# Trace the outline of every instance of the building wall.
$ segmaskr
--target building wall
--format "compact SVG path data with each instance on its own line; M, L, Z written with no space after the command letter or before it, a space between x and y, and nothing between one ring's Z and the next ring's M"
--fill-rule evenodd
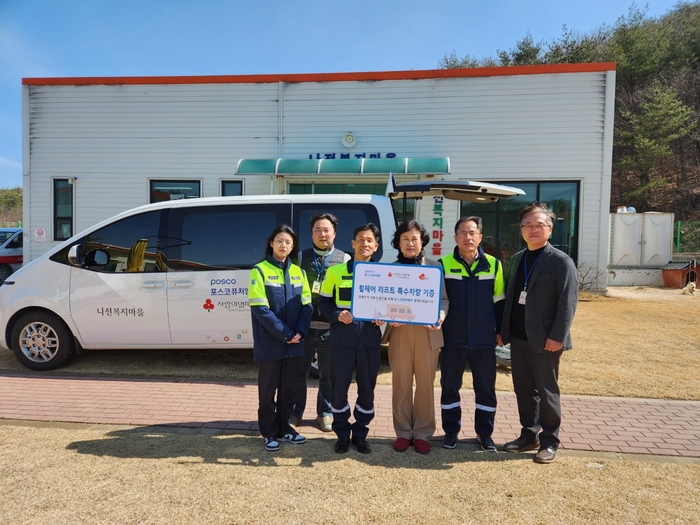
M369 81L222 83L205 84L175 83L159 84L25 85L25 160L25 192L29 197L29 211L24 220L29 231L44 227L52 238L51 178L75 177L75 233L123 210L148 202L148 179L201 179L203 196L219 195L221 179L243 179L245 194L270 194L270 175L237 176L234 169L241 158L300 158L329 153L394 154L399 157L451 157L451 178L490 181L581 181L580 224L580 260L605 264L607 256L601 248L601 224L605 225L609 206L609 158L612 151L605 138L612 133L611 103L605 99L614 83L614 71ZM35 243L30 233L26 260L36 258L57 243ZM357 136L357 145L350 150L341 145L341 136L349 130ZM455 204L445 222L448 236L459 211ZM425 220L431 214L423 203L419 218ZM285 180L276 179L276 191L285 191ZM342 176L330 175L324 181L348 181Z

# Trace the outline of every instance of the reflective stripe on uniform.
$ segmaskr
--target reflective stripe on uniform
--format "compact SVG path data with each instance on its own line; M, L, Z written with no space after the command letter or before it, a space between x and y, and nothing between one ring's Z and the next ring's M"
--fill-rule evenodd
M327 270L325 278L321 286L320 296L329 297L334 297L336 306L340 308L350 309L351 305L351 301L341 299L341 290L352 291L352 275L348 270L348 263L345 264L337 265L332 267Z
M460 406L460 402L454 402L456 403L446 404L448 405L442 404L441 405L441 409L444 410L448 410L452 409L457 408Z
M374 414L374 411L375 413L374 407L370 410L363 409L360 405L356 403L355 408L358 411L365 414Z
M350 410L350 406L349 403L342 409L337 409L331 405L331 411L334 413L342 413Z
M493 288L493 302L495 303L505 299L505 287L503 279L502 266L498 260L494 257L484 253L481 257L485 259L489 266L488 271L478 271L472 275L481 281L494 281ZM460 280L469 278L466 268L461 262L457 260L454 254L450 254L441 259L444 270L444 276L445 280L452 279ZM480 258L477 258L470 267L470 271L476 270L479 265Z
M277 289L289 284L293 287L295 294L301 296L301 304L306 305L311 303L311 295L306 278L305 274L302 269L293 264L289 265L287 272L290 281L288 284L285 279L286 275L284 269L275 266L268 261L263 261L255 266L251 272L249 287L249 302L250 306L265 306L270 307L266 290L267 287ZM261 279L254 275L255 270L260 274Z
M491 407L479 404L476 404L475 406L477 410L480 410L488 412L496 412L496 407Z

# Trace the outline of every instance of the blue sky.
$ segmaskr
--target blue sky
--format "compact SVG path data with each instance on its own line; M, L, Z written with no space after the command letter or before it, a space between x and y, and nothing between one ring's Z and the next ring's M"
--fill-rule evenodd
M554 0L321 0L0 0L0 188L22 185L21 79L31 77L196 75L221 75L434 69L445 54L454 51L461 57L467 54L480 58L495 55L498 49L509 49L529 32L535 41L551 41L561 36L563 24L580 33L587 33L603 24L613 25L618 17L626 14L633 2L618 0L589 0L585 2ZM648 0L648 16L657 17L673 9L677 1Z

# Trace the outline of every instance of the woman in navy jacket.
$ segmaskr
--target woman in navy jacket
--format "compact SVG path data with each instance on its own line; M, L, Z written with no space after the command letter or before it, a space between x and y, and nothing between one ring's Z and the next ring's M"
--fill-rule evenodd
M254 346L254 360L259 366L258 380L259 400L258 416L260 432L264 439L265 449L271 451L279 450L279 440L295 444L305 443L306 438L298 434L289 423L294 405L296 384L303 348L303 340L308 330L313 310L310 290L303 270L290 262L297 259L297 237L289 226L281 225L272 232L267 241L266 258L251 269L249 288L249 302L251 311Z

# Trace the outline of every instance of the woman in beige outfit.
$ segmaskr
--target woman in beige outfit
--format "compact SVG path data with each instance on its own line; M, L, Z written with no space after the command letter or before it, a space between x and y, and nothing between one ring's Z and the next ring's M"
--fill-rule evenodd
M392 407L394 427L397 437L393 445L395 451L404 452L413 444L417 453L427 454L430 450L429 440L436 430L434 399L434 383L440 349L443 344L441 325L448 310L448 300L443 282L442 290L440 318L436 326L394 323L388 325L382 341L389 344L389 359L392 371ZM424 227L416 221L400 224L392 241L392 246L400 251L396 263L439 266L438 262L425 258L424 249L431 239ZM415 377L415 393L413 387Z

